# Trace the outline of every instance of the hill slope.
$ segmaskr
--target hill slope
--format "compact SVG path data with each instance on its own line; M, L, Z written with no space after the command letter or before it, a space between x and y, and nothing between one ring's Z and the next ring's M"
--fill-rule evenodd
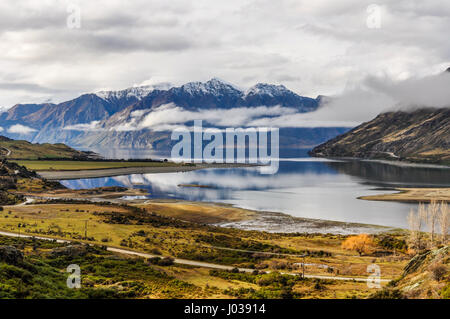
M378 159L385 159L404 160L416 162L434 163L450 165L450 108L432 109L421 109L411 112L390 112L381 114L371 121L364 123L348 132L314 148L309 154L319 157L352 157Z
M0 135L0 155L8 158L9 159L56 159L88 159L95 156L95 154L88 152L84 152L76 150L64 144L51 144L47 143L41 144L34 144L24 140L14 140Z
M419 254L412 258L406 266L402 275L398 279L391 282L388 289L379 292L373 297L391 298L397 295L396 298L421 299L450 299L450 273L449 269L450 255L450 246L445 246L441 248L432 250Z

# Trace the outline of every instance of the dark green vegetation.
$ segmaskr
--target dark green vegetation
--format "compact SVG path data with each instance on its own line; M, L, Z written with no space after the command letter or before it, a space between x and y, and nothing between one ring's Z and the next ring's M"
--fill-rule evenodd
M352 130L316 147L310 152L312 156L327 157L352 157L378 159L403 160L414 162L431 163L450 165L450 108L434 109L421 109L411 112L390 112L381 114L371 121L362 124Z
M178 280L151 266L144 259L128 259L119 257L108 252L100 247L59 244L48 241L9 238L0 236L0 298L132 298L147 297L180 298L188 296L197 296L202 290L186 282ZM67 287L67 279L69 274L65 269L72 264L79 265L82 273L81 289L71 289Z

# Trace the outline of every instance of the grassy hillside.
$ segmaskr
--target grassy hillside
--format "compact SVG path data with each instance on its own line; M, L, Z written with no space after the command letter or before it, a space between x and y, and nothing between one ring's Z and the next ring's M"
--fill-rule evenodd
M24 140L14 140L0 135L0 156L6 157L9 159L53 159L85 159L89 157L89 154L84 152L78 151L64 144L51 144L47 143L41 144L34 144Z

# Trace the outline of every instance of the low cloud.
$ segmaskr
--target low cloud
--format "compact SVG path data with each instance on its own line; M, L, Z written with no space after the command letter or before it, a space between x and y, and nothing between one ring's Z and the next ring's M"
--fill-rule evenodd
M366 78L357 86L349 88L339 95L324 99L318 110L314 112L284 115L274 118L261 118L253 120L248 124L253 126L268 125L283 127L353 127L372 119L380 113L399 110L410 111L420 108L437 108L450 107L450 71L430 76L396 81L387 76L377 77L372 76Z
M65 130L87 131L98 131L102 130L100 126L99 125L100 121L93 121L89 123L83 123L71 125L64 127Z
M111 128L103 128L100 122L97 121L85 124L78 124L65 127L65 129L71 130L92 131L104 130L119 131L134 131L146 129L150 129L154 131L169 131L178 128L185 127L186 123L196 120L202 120L205 124L214 125L220 127L244 127L249 126L248 123L257 118L266 117L278 117L284 115L292 115L296 113L297 109L278 106L273 106L269 107L265 106L254 107L248 108L244 107L228 109L218 109L193 111L187 110L172 103L162 105L155 109L138 110L131 113L129 119Z
M9 133L27 134L34 132L38 131L37 130L30 127L19 124L18 124L8 127L10 128L6 131Z
M368 88L380 95L386 96L402 107L407 109L419 106L428 107L450 107L450 72L445 72L440 74L421 78L413 78L401 81L394 81L386 77L381 78L371 77L366 79L365 84Z

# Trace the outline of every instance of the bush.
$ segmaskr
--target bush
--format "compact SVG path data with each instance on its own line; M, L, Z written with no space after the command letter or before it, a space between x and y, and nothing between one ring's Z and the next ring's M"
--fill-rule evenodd
M369 299L404 299L404 297L400 290L398 289L386 289L386 288L376 292L369 296Z
M437 281L441 281L445 275L447 271L446 266L441 263L434 263L436 264L432 264L429 269L431 272L433 279Z
M236 267L234 268L229 272L234 273L239 273L239 269Z
M441 297L444 299L450 299L450 284L448 284L442 289L441 293Z
M154 257L147 259L147 260L150 264L162 266L170 266L174 264L174 259L171 257L166 257L162 258L158 257Z
M161 251L156 248L154 248L150 250L150 253L157 255L162 255Z
M171 257L166 257L162 259L161 259L159 263L160 266L170 266L174 264L174 259Z

